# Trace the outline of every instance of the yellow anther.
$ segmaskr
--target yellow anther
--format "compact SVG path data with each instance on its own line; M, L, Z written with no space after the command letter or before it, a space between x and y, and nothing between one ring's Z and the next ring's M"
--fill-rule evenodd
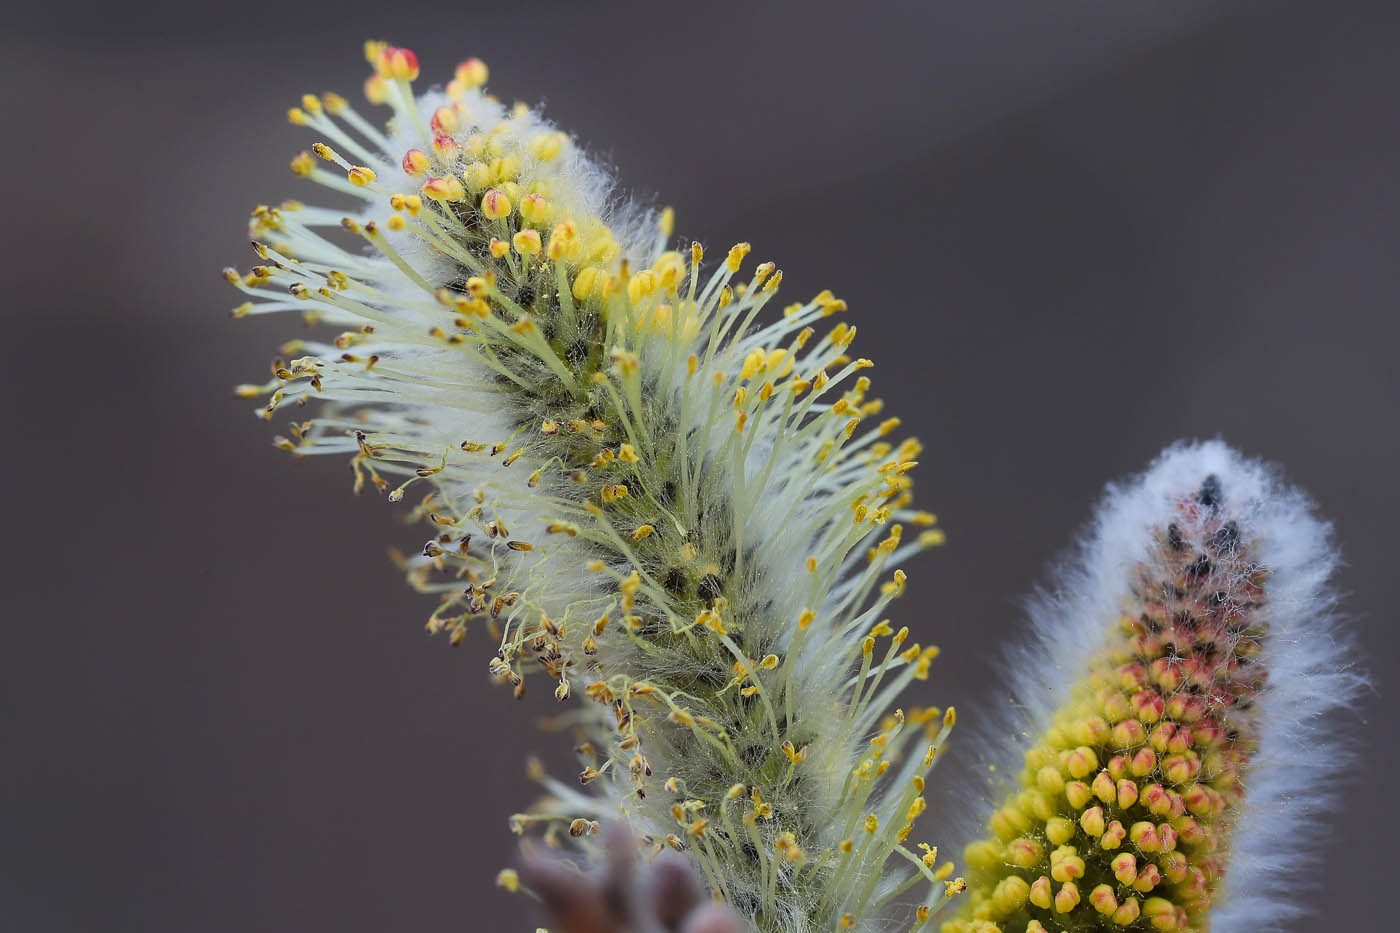
M304 150L290 161L290 167L294 174L304 177L308 176L314 171L316 167L314 158L310 152Z
M588 266L578 272L573 283L572 294L576 300L585 301L592 296L601 296L606 288L608 278L608 274L598 267Z
M659 280L655 272L650 269L643 269L632 276L629 282L627 290L629 298L634 305L639 304L642 300L656 292L659 286Z
M751 245L746 242L741 242L732 247L729 252L726 261L727 268L732 272L736 272L740 267L744 258L751 250Z
M461 174L463 180L469 189L477 191L487 188L492 184L494 176L489 165L479 161L475 161L468 164Z
M539 232L534 229L527 228L516 233L512 238L512 242L516 251L525 257L532 257L540 252L542 245Z
M496 882L497 886L513 893L520 889L520 880L517 871L511 868L507 868L501 870L496 877Z
M388 103L390 92L389 86L382 76L376 73L366 78L363 87L364 95L369 102L376 105Z
M873 813L869 813L865 819L864 824L865 831L869 834L873 834L878 830L879 824L878 816Z
M377 176L370 168L362 166L355 166L350 169L347 174L348 180L357 187L363 187L375 181Z
M566 134L558 131L552 131L535 136L529 143L530 150L536 159L542 162L548 162L557 158L561 153L568 138Z
M461 182L451 176L437 178L429 178L424 184L422 188L423 195L433 200L443 202L459 202L465 200L466 194Z
M512 154L493 160L490 165L491 175L494 182L505 183L502 187L507 189L511 197L518 197L520 193L517 186L512 187L511 183L519 176L521 167L519 158Z
M740 372L740 378L746 380L751 380L764 366L766 355L762 349L755 349L746 356Z
M526 194L521 200L520 207L521 216L529 223L542 223L547 220L550 212L549 202L541 195L536 193Z
M804 746L799 750L795 748L794 744L790 741L785 741L780 747L789 761L795 764L800 763L806 759L807 755L808 747Z

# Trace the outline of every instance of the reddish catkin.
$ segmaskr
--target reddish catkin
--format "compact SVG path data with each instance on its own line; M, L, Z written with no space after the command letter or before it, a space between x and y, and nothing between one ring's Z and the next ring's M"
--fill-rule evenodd
M1302 857L1279 858L1328 796L1325 775L1340 757L1325 715L1353 698L1361 681L1347 666L1346 645L1337 640L1327 578L1335 562L1326 526L1311 516L1308 500L1279 484L1269 469L1242 459L1220 443L1174 447L1137 482L1112 489L1078 562L1064 567L1057 592L1036 605L1037 646L1017 659L1065 672L1065 682L1045 681L1026 691L1031 702L1054 704L1024 756L1018 782L987 819L988 836L968 847L970 896L958 916L943 925L944 933L1040 933L1044 931L1277 929L1297 902L1281 892Z

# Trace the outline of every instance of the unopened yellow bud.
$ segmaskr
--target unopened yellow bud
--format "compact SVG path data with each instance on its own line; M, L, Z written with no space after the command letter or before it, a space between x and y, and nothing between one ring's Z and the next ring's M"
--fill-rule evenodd
M1043 874L1031 884L1028 894L1029 902L1042 909L1050 909L1053 899L1051 880Z
M1063 789L1065 782L1059 771L1055 767L1047 765L1041 768L1037 773L1037 783L1039 787L1050 793L1057 793Z
M1065 767L1073 778L1083 778L1094 771L1098 765L1097 757L1092 749L1086 746L1080 746L1066 754Z
M1089 896L1089 902L1098 913L1107 916L1114 914L1119 906L1116 896L1112 887L1106 884L1099 884L1093 888Z
M1090 836L1097 838L1103 834L1105 827L1104 810L1099 806L1095 806L1085 810L1081 815L1079 822L1082 829Z
M1113 914L1111 919L1116 926L1131 926L1139 917L1141 913L1141 902L1135 897L1129 897L1121 904Z
M498 189L493 188L483 194L481 202L481 212L488 220L498 220L510 215L512 208L512 204L506 194Z
M1080 896L1077 886L1072 882L1067 881L1061 885L1060 889L1056 892L1054 900L1055 909L1056 913L1067 913L1074 909L1080 902Z
M532 139L529 145L531 152L535 158L542 162L548 162L554 160L560 155L567 140L567 136L563 132L554 131L540 134Z
M425 196L436 201L445 202L459 202L465 200L466 194L461 182L454 177L449 176L438 178L429 178L422 187L422 191Z
M548 202L543 196L536 193L526 194L521 200L520 209L521 216L529 223L543 223L549 218L550 206Z
M586 301L589 297L601 295L606 286L607 274L602 270L592 265L579 271L575 278L572 289L572 294L577 301Z
M1142 915L1146 917L1155 929L1167 931L1178 929L1176 908L1170 901L1160 897L1152 897L1142 903Z
M534 229L527 228L516 233L512 239L515 250L524 257L531 257L539 253L542 247L540 233Z
M486 162L475 161L468 164L462 173L462 179L471 190L478 191L487 188L492 184L494 177L490 167Z
M464 89L474 89L485 84L489 76L489 70L486 64L478 58L472 57L463 61L456 66L454 77Z

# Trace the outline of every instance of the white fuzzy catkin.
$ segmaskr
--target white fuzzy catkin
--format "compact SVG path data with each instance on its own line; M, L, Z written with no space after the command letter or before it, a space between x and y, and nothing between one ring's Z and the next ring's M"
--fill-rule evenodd
M1345 739L1350 709L1364 686L1330 580L1339 560L1329 525L1315 517L1312 502L1267 465L1244 458L1219 440L1171 446L1143 475L1111 486L1069 559L1054 569L1054 584L1030 603L1030 642L1014 651L1004 667L1014 693L1010 720L1003 723L998 773L1021 776L992 818L993 837L969 848L971 900L947 931L976 930L975 919L1018 933L1030 922L1080 929L1209 929L1216 933L1282 930L1298 912L1326 907L1310 900L1309 872L1323 853L1318 842L1350 757ZM1041 909L1035 901L1054 896L1062 876L1037 892L1040 863L1031 859L1035 847L1071 846L1089 863L1132 850L1132 839L1120 849L1100 845L1103 819L1163 819L1179 828L1200 813L1167 811L1172 795L1210 780L1210 756L1202 749L1206 770L1181 784L1167 778L1171 758L1161 757L1154 769L1128 775L1137 785L1166 791L1161 816L1148 813L1134 790L1135 806L1123 807L1106 784L1106 808L1091 795L1087 805L1072 803L1075 791L1055 792L1057 769L1062 779L1078 774L1070 757L1088 751L1132 753L1132 744L1097 735L1083 724L1103 709L1104 696L1124 707L1133 687L1119 695L1114 664L1153 656L1140 650L1156 622L1131 617L1156 585L1182 594L1178 582L1198 574L1234 604L1246 591L1256 596L1252 628L1238 635L1257 656L1230 644L1219 649L1263 672L1262 688L1243 687L1241 705L1207 706L1238 738L1241 765L1217 781L1231 798L1226 812L1206 810L1204 837L1179 844L1191 876L1144 891L1109 879L1095 906L1086 890ZM1183 695L1179 675L1200 645L1180 644L1188 628L1167 620L1166 683L1146 682L1170 702ZM1040 809L1081 825L1064 840L1029 812ZM1031 829L1005 836L1017 813L1027 813ZM1028 838L1024 866L1005 855ZM1201 695L1208 697L1223 681L1202 676ZM1207 865L1204 879L1195 877L1196 865ZM1082 818L1086 805L1103 814ZM1142 717L1150 735L1157 720Z
M909 476L920 446L884 440L897 426L868 395L867 361L847 355L855 328L815 329L846 306L827 291L761 321L783 275L769 262L738 278L749 244L737 244L712 271L702 272L703 249L670 250L671 212L650 216L618 205L610 179L573 141L527 108L507 109L481 91L486 66L465 61L445 91L414 95L417 60L408 50L371 43L369 99L395 108L387 137L338 97L308 98L290 116L327 140L292 162L296 173L363 200L350 214L292 203L254 212L254 247L265 264L225 277L250 297L236 315L295 310L341 332L293 341L266 384L239 388L248 397L267 395L264 418L311 401L329 402L277 443L293 453L349 455L357 478L400 500L424 491L413 510L435 529L420 555L404 562L413 585L441 598L428 627L461 641L470 623L490 630L497 642L491 672L523 692L526 672L544 670L579 734L583 790L537 772L550 797L510 822L591 849L598 820L623 815L653 845L687 850L710 887L763 931L877 927L886 906L921 884L916 930L957 886L931 847L905 848L935 753L953 723L952 711L893 709L898 691L926 673L936 649L921 649L882 617L906 583L898 562L941 539L932 515L912 509Z

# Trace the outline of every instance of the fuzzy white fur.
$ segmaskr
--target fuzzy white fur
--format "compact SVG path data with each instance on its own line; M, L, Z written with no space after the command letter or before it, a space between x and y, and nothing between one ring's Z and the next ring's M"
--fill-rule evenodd
M1007 680L1020 685L997 733L1004 748L996 765L1004 779L1019 772L1026 739L1041 733L1083 673L1093 647L1102 643L1118 613L1133 569L1153 545L1152 531L1172 520L1178 502L1214 473L1242 533L1270 573L1266 617L1269 629L1261 658L1269 677L1258 704L1260 747L1244 773L1245 804L1228 847L1225 890L1210 919L1213 933L1262 933L1285 930L1291 918L1325 907L1306 897L1308 872L1326 847L1326 816L1340 791L1338 776L1351 758L1346 736L1354 705L1367 682L1359 671L1331 579L1340 559L1329 524L1315 517L1312 501L1303 492L1286 484L1276 468L1244 457L1219 440L1177 444L1165 450L1143 475L1109 485L1093 518L1054 575L1057 584L1028 601L1030 637L1007 658Z

